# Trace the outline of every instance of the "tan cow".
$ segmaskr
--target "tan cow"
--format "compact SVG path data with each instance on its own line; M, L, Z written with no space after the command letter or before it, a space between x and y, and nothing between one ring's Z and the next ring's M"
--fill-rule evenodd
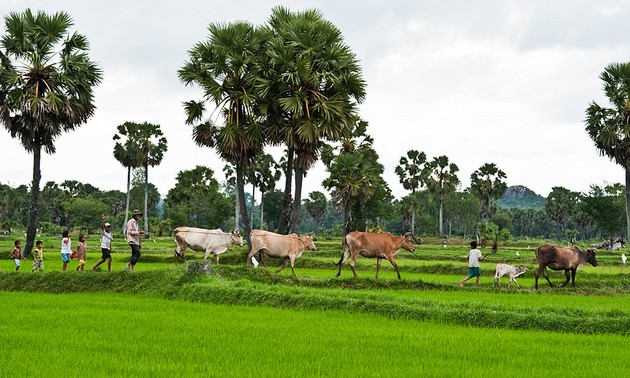
M251 250L247 257L247 263L251 263L253 256L260 252L265 253L268 257L284 258L284 266L275 272L278 273L287 267L288 262L290 262L293 276L295 276L294 267L295 260L301 256L305 249L316 250L316 247L312 238L312 234L307 234L304 236L299 236L296 234L283 235L267 231L255 229L251 231L250 236Z
M402 247L412 253L415 249L412 243L411 234L406 234L403 236L395 236L388 232L380 233L372 233L355 231L346 235L343 240L343 252L338 264L338 272L336 276L339 277L341 272L341 268L344 263L349 257L351 258L350 265L355 277L357 276L355 265L357 254L369 258L377 258L376 279L378 279L378 275L381 265L382 259L387 259L395 269L399 279L401 279L398 267L394 259L394 257Z
M228 233L224 232L219 229L210 230L206 229L190 227L177 227L174 232L176 244L175 255L175 259L184 258L184 251L188 248L197 251L204 251L204 259L207 259L210 253L214 253L214 263L218 264L220 254L225 253L230 245L236 245L243 246L243 240L238 230Z
M538 289L538 280L541 273L552 288L553 285L549 278L546 267L548 267L553 270L565 270L566 281L559 286L565 286L571 278L573 287L575 287L575 277L576 271L579 267L588 262L593 266L597 266L596 255L594 250L590 249L583 251L575 246L568 247L548 245L544 245L537 248L536 255L539 265L535 275L535 288Z

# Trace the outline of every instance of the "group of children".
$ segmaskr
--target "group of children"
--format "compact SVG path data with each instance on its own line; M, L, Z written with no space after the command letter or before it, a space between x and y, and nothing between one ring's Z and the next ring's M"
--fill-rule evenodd
M72 251L70 232L66 230L62 233L61 256L63 264L62 271L66 271L68 263L75 257L79 263L75 271L83 271L87 260L87 250L86 235L80 234L76 251ZM92 267L93 272L99 265L108 260L108 271L111 271L111 242L113 237L111 231L111 225L104 222L105 215L101 215L101 244L102 256L99 262ZM43 256L43 242L38 240L33 251L33 263L32 272L37 270L44 271ZM15 267L15 271L19 271L21 266L22 254L21 240L15 240L13 249L10 254L14 261Z

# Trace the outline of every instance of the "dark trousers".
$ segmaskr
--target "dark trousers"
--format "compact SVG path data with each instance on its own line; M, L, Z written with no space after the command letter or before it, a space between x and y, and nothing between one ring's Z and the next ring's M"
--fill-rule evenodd
M129 244L131 248L132 252L132 254L130 262L133 265L135 265L139 259L141 255L140 250L140 246L136 244Z

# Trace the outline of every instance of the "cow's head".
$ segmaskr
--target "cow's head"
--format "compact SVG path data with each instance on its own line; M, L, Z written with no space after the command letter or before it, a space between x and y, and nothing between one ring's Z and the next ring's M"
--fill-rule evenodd
M232 243L240 246L241 247L244 245L242 237L238 229L235 229L235 230L231 232Z
M523 274L527 271L528 268L525 266L516 266L515 269L515 273L514 277L517 277Z
M587 257L586 261L592 265L593 266L597 266L598 264L596 260L596 254L594 249L587 249L586 254L587 252Z
M411 233L407 233L403 236L402 247L403 248L411 252L415 252L415 248L413 244L413 237Z
M312 238L313 232L305 234L303 237L300 238L304 243L307 249L315 251L317 249L314 242L313 237Z

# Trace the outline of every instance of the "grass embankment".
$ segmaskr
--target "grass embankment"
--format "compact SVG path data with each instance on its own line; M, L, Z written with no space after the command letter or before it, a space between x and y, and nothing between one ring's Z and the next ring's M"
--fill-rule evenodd
M216 266L211 277L184 274L182 267L151 271L128 273L124 272L100 273L53 272L40 274L0 272L0 290L56 293L109 292L152 295L158 298L183 300L208 303L320 310L342 310L354 313L370 313L393 319L410 319L460 325L472 325L480 327L557 331L571 333L610 333L626 335L630 332L630 299L627 295L592 296L573 291L568 295L549 290L543 291L554 295L543 295L534 291L496 290L489 288L478 290L462 290L450 285L442 285L416 280L376 280L364 278L322 279L312 278L294 278L245 267Z
M482 332L474 328L404 320L386 321L379 315L330 310L315 310L216 305L164 300L152 297L97 293L65 295L0 292L0 313L1 377L32 376L123 376L127 377L218 376L227 377L258 376L262 377L293 376L455 376L470 377L494 375L529 376L566 374L567 360L580 365L571 373L577 376L625 376L630 366L630 361L625 358L627 337L612 335L571 335L556 333L487 329Z

